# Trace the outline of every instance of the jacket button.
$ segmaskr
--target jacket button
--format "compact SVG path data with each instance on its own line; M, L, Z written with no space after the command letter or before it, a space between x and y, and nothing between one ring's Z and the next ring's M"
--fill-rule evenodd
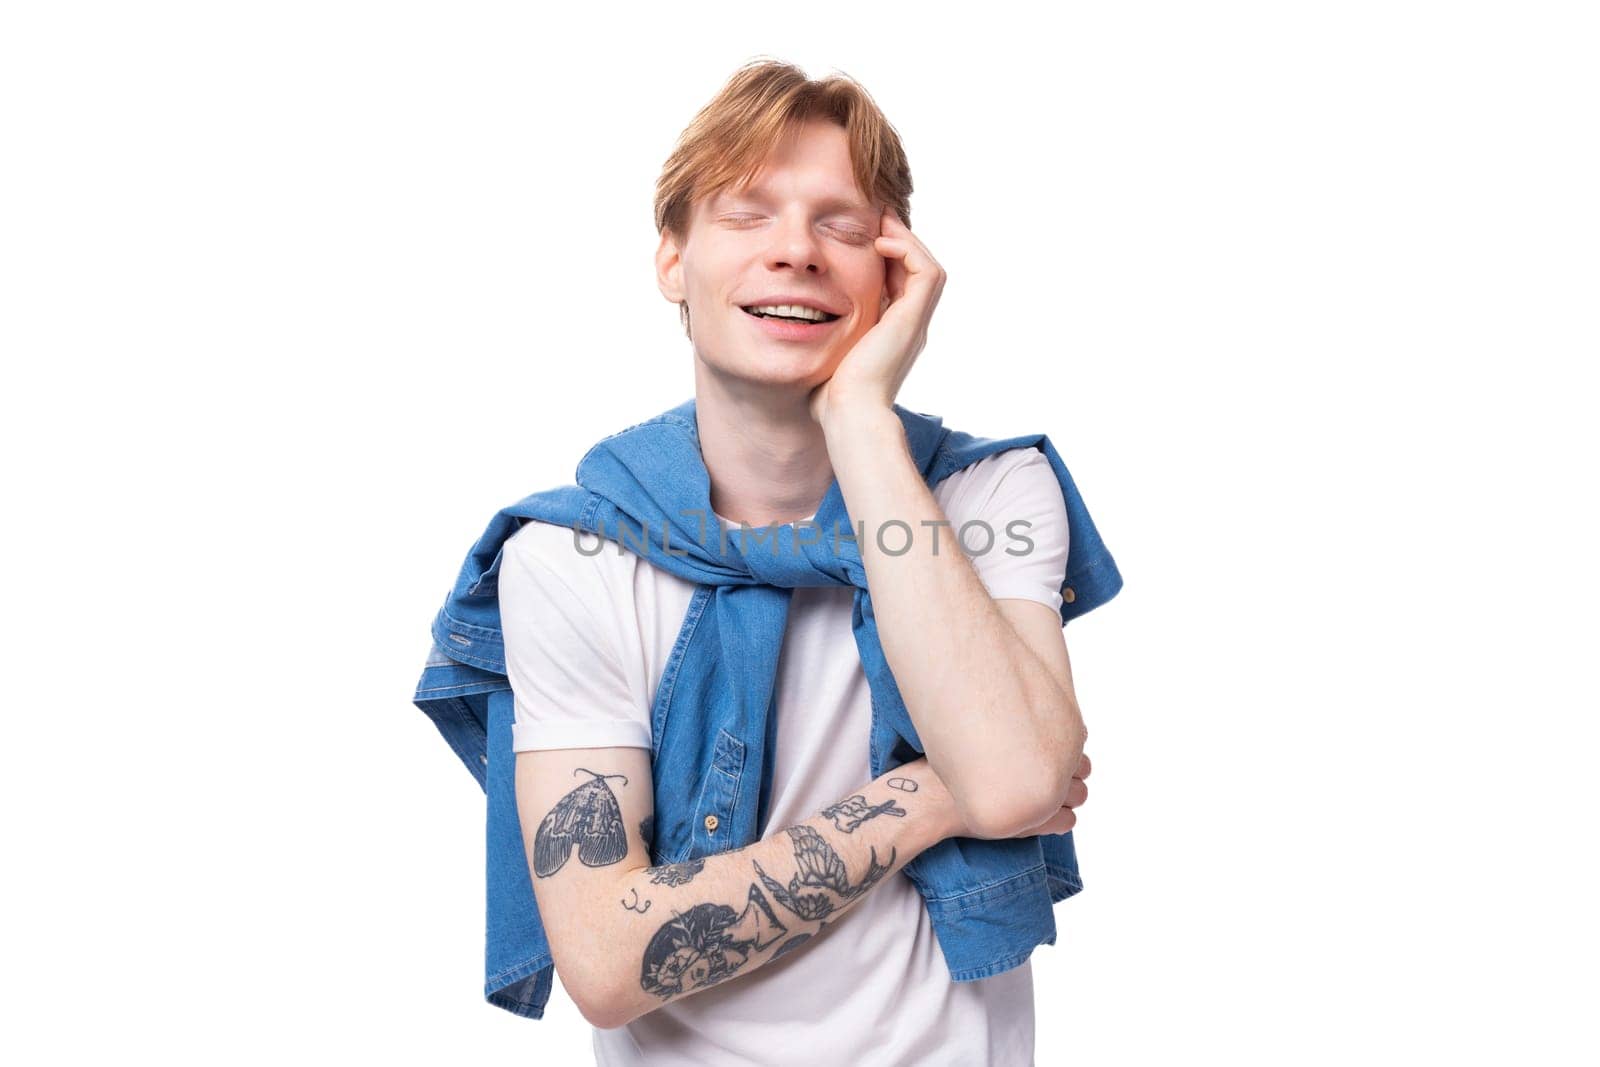
M714 814L710 814L705 817L704 824L708 832L715 832L719 824L718 817Z
M1065 602L1070 603L1075 602L1075 592L1071 586L1064 588L1062 595Z
M489 760L487 754L480 754L480 763L486 765L488 764Z

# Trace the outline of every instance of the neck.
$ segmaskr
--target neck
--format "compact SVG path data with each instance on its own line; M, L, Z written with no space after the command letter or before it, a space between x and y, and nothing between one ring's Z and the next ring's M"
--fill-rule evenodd
M807 390L780 391L770 386L719 379L696 361L696 420L702 455L710 478L711 506L715 512L734 523L743 522L755 527L796 522L815 514L834 477L822 429L810 416Z

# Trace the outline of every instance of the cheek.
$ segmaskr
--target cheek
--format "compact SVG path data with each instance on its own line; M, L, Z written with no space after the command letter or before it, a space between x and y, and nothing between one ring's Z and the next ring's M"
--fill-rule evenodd
M873 255L868 261L853 265L849 271L849 279L845 287L856 306L864 308L877 308L881 295L887 293L886 261L880 256Z
M693 269L685 272L689 279L688 288L697 295L710 300L722 299L737 291L738 280L747 273L740 260L714 248L702 249L693 265Z

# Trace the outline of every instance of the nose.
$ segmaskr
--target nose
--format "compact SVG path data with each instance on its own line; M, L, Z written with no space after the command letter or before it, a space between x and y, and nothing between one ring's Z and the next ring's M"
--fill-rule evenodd
M809 219L803 215L791 212L780 217L772 230L772 239L766 254L767 268L772 269L790 267L813 273L822 273L825 269L822 246Z

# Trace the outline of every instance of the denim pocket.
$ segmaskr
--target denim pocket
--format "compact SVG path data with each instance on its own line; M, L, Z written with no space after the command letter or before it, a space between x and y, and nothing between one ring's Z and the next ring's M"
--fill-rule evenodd
M735 828L738 822L737 806L740 798L745 745L727 730L719 728L711 766L705 776L696 808L692 831L691 855L699 857L726 851L740 844Z

